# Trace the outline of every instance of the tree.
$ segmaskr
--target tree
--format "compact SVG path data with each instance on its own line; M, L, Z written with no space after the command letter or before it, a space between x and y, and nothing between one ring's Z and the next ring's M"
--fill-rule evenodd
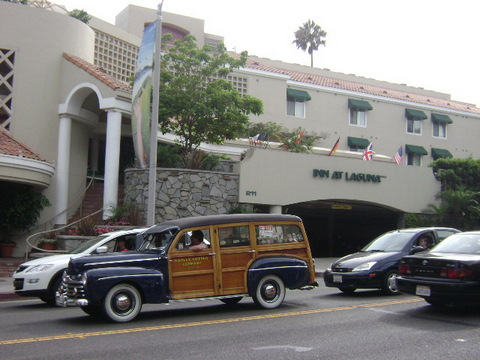
M433 213L439 223L443 225L456 227L462 230L469 230L478 228L480 224L480 161L470 158L464 159L440 158L430 165L433 169L436 179L440 181L442 185L442 190L435 196L441 201L438 206L429 204L430 212Z
M313 51L317 51L320 45L326 46L326 40L322 40L322 38L325 38L327 34L321 27L311 20L309 20L301 26L295 33L295 37L296 39L292 42L297 45L297 49L301 49L304 51L308 51L311 57L311 67L313 67Z
M163 134L170 133L178 136L177 143L182 147L182 158L186 167L190 167L196 151L202 142L221 145L226 141L237 138L246 133L250 114L260 115L263 111L263 104L260 100L250 96L240 94L226 78L230 72L245 65L248 53L243 51L237 59L228 54L224 45L220 44L213 49L208 45L198 48L194 36L189 35L167 46L161 61L159 113L159 126ZM171 37L167 35L161 43L166 44Z
M92 17L92 16L87 13L86 11L78 9L75 9L67 13L69 16L77 19L81 21L86 24L88 24Z

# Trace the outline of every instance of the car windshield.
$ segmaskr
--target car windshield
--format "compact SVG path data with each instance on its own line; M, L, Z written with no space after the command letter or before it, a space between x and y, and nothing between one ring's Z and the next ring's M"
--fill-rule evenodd
M363 248L361 251L366 252L393 252L402 251L410 240L412 239L412 233L398 232L391 233L386 233L375 239Z
M162 249L171 241L177 232L177 229L169 229L161 232L146 234L143 242L139 249L139 250Z
M92 246L101 241L105 239L108 235L101 235L84 242L76 248L68 252L72 254L77 254L81 253L85 251Z
M456 234L452 235L444 240L432 249L431 252L451 253L472 254L480 254L480 234Z

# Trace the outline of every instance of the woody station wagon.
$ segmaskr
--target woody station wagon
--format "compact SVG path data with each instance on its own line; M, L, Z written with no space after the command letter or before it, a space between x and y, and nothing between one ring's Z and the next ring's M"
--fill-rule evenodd
M301 219L292 215L264 214L234 214L197 217L168 221L152 227L137 236L143 236L143 243L139 250L113 254L91 255L71 260L63 278L63 288L57 295L57 306L80 306L85 313L94 316L103 316L117 322L126 322L134 319L139 314L143 303L170 303L175 301L217 299L227 304L234 304L249 295L259 307L269 309L276 308L283 302L286 289L310 289L316 286L314 266L307 237ZM195 237L202 237L200 248Z

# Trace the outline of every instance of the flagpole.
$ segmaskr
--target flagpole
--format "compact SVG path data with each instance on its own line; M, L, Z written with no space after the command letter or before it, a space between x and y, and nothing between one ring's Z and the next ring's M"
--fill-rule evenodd
M162 24L162 12L163 0L158 6L156 25L155 46L154 55L154 68L152 84L153 88L152 113L151 121L150 142L149 171L148 193L147 206L147 225L152 227L156 222L156 215L155 210L156 206L156 187L157 143L158 122L159 106L159 96L160 74L161 48Z

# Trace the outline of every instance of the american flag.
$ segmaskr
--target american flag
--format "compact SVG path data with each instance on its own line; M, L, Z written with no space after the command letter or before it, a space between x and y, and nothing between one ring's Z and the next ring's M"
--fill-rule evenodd
M396 154L395 155L394 159L397 165L398 164L402 164L402 160L403 160L402 158L403 154L402 145L398 150Z
M365 150L362 157L364 161L369 161L373 160L373 155L374 153L372 149L372 143L370 143L368 147Z

